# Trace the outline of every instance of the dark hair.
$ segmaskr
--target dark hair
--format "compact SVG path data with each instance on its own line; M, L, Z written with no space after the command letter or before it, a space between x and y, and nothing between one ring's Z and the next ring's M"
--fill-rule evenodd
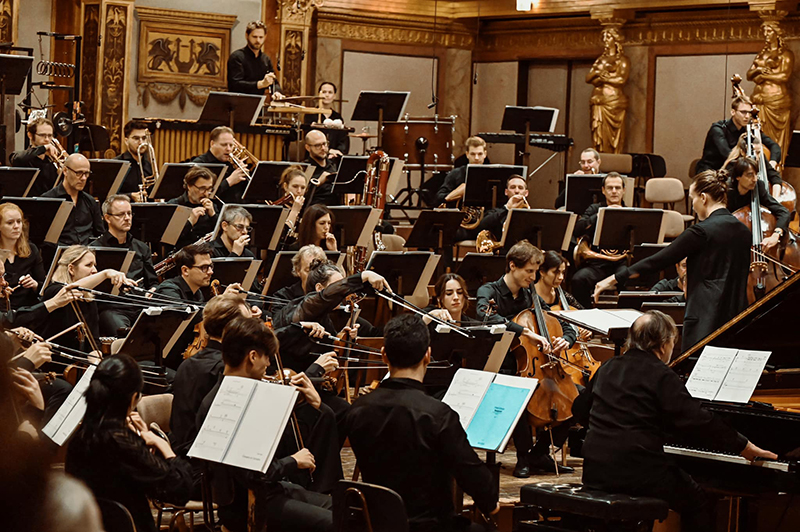
M229 322L225 327L222 333L222 357L225 364L230 367L237 368L242 365L248 353L253 350L271 357L278 352L279 346L278 339L270 328L266 326L264 322L258 318L250 317L237 317Z
M544 258L540 266L539 271L545 272L559 267L563 264L569 265L569 261L556 251L550 250L544 253Z
M720 203L727 204L727 192L728 172L724 170L706 170L695 176L692 182L696 196L702 193L707 194L714 201Z
M738 158L734 163L731 174L731 179L737 179L741 177L748 169L752 169L757 173L759 168L757 163L752 159L746 156Z
M83 439L89 441L99 436L99 429L103 422L112 421L124 424L132 399L135 394L141 393L144 383L142 372L137 362L130 356L122 353L104 358L96 368L85 394L86 404L86 411L81 429Z
M506 187L507 189L511 180L516 179L522 180L525 185L525 186L527 190L527 183L526 178L521 175L516 174L509 176L506 181Z
M213 182L215 179L214 173L206 167L197 165L195 165L187 171L184 177L184 189L188 189L188 187L192 186L200 179L209 179Z
M195 257L198 255L207 255L211 256L213 251L211 245L207 243L203 243L199 244L193 244L185 247L178 251L174 258L174 262L179 271L184 265L190 268L194 266L195 262Z
M738 96L734 98L733 98L731 102L731 109L734 110L738 110L739 104L740 106L743 102L749 105L752 105L752 103L748 96Z
M134 130L148 130L148 124L142 121L132 120L126 123L123 130L124 136L126 138L128 138Z
M316 221L326 215L330 215L332 227L335 223L335 217L332 211L326 206L322 204L315 204L308 207L303 214L301 221L298 228L298 242L300 247L310 244L320 245L320 241L316 235Z
M626 350L635 349L654 354L664 345L670 340L677 338L677 328L672 318L660 311L656 310L651 310L646 312L635 321L630 328L626 343Z
M458 282L464 294L463 298L464 302L462 309L462 313L466 311L469 305L469 299L466 281L460 275L453 273L443 273L437 280L434 286L434 291L435 297L440 307L442 306L443 299L447 283L452 280L454 280Z
M246 35L249 35L253 31L257 29L263 29L267 33L267 28L264 22L259 20L255 20L257 21L252 21L247 24L245 31Z
M38 132L38 125L48 125L52 127L55 134L55 129L53 123L50 119L41 117L28 122L26 129L27 133L33 136Z
M517 268L522 268L531 260L541 263L543 259L543 252L527 240L521 240L512 246L506 256L506 274L511 271L510 265L513 263Z
M415 314L405 313L392 319L384 326L384 345L385 353L391 365L397 368L407 368L415 366L422 360L430 344L430 334L428 328L419 316Z
M344 273L338 265L332 261L325 259L313 259L310 265L309 271L304 288L307 293L316 291L316 283L326 284L329 278L335 273L341 273L344 277Z
M241 307L246 304L241 298L231 294L222 294L212 298L205 306L203 312L203 326L205 331L210 337L221 338L224 329L227 323L238 317L242 317Z
M619 178L622 182L622 188L625 189L626 187L626 180L617 172L609 172L602 178L601 187L605 187L607 179L610 178Z
M328 81L324 81L320 83L318 90L318 92L321 91L322 87L325 85L331 85L333 88L335 94L338 93L338 89L336 85L332 82Z
M234 131L230 127L226 126L218 126L211 131L210 137L210 141L216 142L219 137L220 136L225 133L230 133L228 134L234 135Z

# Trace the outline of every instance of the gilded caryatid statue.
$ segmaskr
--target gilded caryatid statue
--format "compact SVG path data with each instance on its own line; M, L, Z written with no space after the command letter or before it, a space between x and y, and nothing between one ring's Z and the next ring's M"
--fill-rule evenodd
M616 27L608 27L601 32L604 45L604 52L594 63L586 78L586 82L595 85L590 99L592 139L594 148L601 153L621 153L623 149L625 129L625 117L629 98L623 93L623 88L628 78L630 69L630 61L623 53L620 33Z
M781 147L782 158L786 156L791 136L790 118L791 112L791 97L788 84L793 69L794 53L785 46L781 29L777 21L766 21L762 25L766 45L757 56L747 73L747 79L756 83L751 97L752 103L759 106L763 131Z

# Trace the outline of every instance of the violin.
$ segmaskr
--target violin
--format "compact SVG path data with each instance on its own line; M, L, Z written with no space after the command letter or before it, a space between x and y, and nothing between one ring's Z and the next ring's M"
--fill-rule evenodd
M202 321L194 326L194 338L182 355L184 359L190 358L207 347L209 341L209 337L205 331L203 322ZM220 280L215 279L210 282L210 290L214 298L220 294Z
M557 425L571 418L572 403L579 393L576 386L563 367L559 354L544 354L538 345L522 335L518 341L518 345L512 347L511 351L517 359L518 376L538 379L539 383L527 407L528 418L531 426L537 428ZM544 313L538 296L534 291L532 308L524 310L514 317L513 322L525 327L543 337L549 339L560 336L563 332L560 324L556 318Z
M575 384L586 386L597 370L600 366L600 362L593 358L588 348L587 343L579 338L574 345L563 354L563 358L568 362L564 366L564 370L569 374ZM578 310L574 307L569 305L565 293L559 285L556 289L556 291L558 297L555 303L551 308L554 310Z
M336 369L326 376L322 386L326 391L335 392L338 396L344 389L345 395L345 400L351 404L353 399L350 392L349 374L348 369L349 357L346 357L344 352L347 340L348 331L342 331L338 336L334 344L334 351L339 359L343 359L343 363ZM351 329L354 328L360 310L358 303L363 297L357 294L350 294L345 299L346 303L345 310L349 315L347 327Z

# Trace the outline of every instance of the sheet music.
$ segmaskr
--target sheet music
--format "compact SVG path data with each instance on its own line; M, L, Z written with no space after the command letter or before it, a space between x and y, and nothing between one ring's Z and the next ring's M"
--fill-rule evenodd
M466 431L476 411L488 388L495 378L495 374L473 369L459 368L456 373L442 401L453 409L458 415L462 426Z
M706 345L703 350L686 384L686 388L692 396L699 399L712 400L716 397L737 353L737 349L715 347Z
M771 352L739 350L729 369L725 378L714 400L721 401L747 403L750 399L758 383Z
M51 419L41 431L58 445L62 446L65 442L74 432L82 420L86 410L85 391L87 390L96 367L92 365L88 367L83 375L68 396L66 400Z
M599 332L606 336L611 328L629 328L634 321L643 314L637 310L619 309L612 310L594 309L581 310L561 311L555 315L566 316L588 329Z
M467 437L471 446L488 450L500 450L501 444L506 441L522 412L527 405L532 391L524 388L503 385L493 382L487 391L467 429Z
M249 401L254 392L257 381L242 377L227 376L223 380L206 418L188 454L189 456L216 462L222 462L229 447Z

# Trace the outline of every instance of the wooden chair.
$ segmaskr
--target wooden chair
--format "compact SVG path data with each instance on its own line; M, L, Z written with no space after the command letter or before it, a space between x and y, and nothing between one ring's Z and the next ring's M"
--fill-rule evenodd
M648 180L645 189L645 200L652 204L662 204L664 208L677 213L674 209L676 202L684 201L686 192L682 183L679 179L671 177L664 177L660 178L652 178ZM694 216L687 214L685 215L679 213L685 225L694 221Z
M131 514L127 508L118 502L109 499L97 498L97 502L100 509L104 528L106 532L137 532L133 518Z
M333 492L333 510L334 532L409 532L408 520L403 500L395 491L381 486L359 482L340 480Z

